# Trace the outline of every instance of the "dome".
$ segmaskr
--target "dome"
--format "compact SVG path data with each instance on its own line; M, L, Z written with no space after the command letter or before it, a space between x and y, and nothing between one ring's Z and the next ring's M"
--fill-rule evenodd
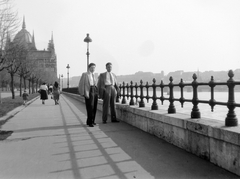
M14 42L20 43L24 43L29 44L27 43L32 43L32 39L31 34L25 29L23 29L17 33L13 41Z
M23 46L28 48L32 43L32 37L31 35L26 29L25 21L23 19L23 22L22 29L18 32L14 38L13 43L18 44L24 45Z

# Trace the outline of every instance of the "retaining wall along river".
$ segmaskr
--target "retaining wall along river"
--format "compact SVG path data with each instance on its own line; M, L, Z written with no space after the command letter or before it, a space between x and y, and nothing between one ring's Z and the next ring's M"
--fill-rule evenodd
M240 126L232 127L225 127L224 121L220 121L212 119L205 118L195 119L191 119L189 115L177 113L173 114L168 114L166 110L151 110L151 107L140 108L137 106L130 106L126 104L120 104L118 102L116 106L117 110L117 118L138 128L142 130L158 137L170 143L196 155L211 162L240 176ZM85 103L84 98L76 94L62 92L66 95ZM102 111L102 100L99 100L98 105L98 110Z

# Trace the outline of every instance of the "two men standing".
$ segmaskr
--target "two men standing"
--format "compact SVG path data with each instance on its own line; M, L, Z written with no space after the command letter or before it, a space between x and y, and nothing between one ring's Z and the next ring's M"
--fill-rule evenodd
M82 76L80 80L78 90L79 90L79 94L85 97L85 102L87 113L87 125L89 125L89 127L93 127L93 125L96 125L95 120L96 113L98 100L98 95L99 93L99 98L103 99L103 109L102 114L103 112L102 119L103 123L106 124L107 122L108 112L109 106L110 104L111 114L111 121L114 122L119 122L116 118L116 109L115 104L118 88L116 75L111 72L112 70L112 64L107 62L106 66L107 72L103 73L100 74L99 79L97 84L96 81L94 74L93 74L95 70L96 65L94 63L90 63L88 67L88 72L82 74Z

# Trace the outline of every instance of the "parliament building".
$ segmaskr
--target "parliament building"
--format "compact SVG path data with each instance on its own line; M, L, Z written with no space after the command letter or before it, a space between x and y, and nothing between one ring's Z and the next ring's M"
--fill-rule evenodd
M30 60L34 60L38 62L39 66L43 68L47 73L49 75L50 75L48 79L57 79L57 57L55 51L53 37L53 33L49 41L47 50L39 50L36 48L35 41L34 32L32 36L26 29L25 19L23 19L22 28L16 35L13 40L12 43L17 43L23 45L28 52L27 58Z

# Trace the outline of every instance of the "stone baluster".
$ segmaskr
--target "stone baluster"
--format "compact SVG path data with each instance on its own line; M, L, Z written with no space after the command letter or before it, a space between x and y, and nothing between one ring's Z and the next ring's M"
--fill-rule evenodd
M164 84L162 79L160 84L161 92L161 97L160 98L162 106L163 105L164 97L163 93L164 89Z
M149 101L149 97L150 99L149 94L149 85L147 81L145 86L146 88L146 94L147 104Z
M169 100L170 104L169 105L168 112L169 114L176 113L176 110L174 105L174 101L173 86L174 88L173 84L173 80L172 76L168 79L170 80L169 87Z
M193 80L195 81L192 82L193 94L193 98L192 100L193 106L191 114L191 118L201 118L201 116L198 106L198 102L199 104L198 99L198 90L197 92L198 83L196 79L197 79L197 76L194 72L193 76Z
M184 83L182 78L179 84L179 85L181 92L181 96L179 100L181 104L182 109L183 107L184 101L184 97L183 93Z
M122 104L126 104L125 91L125 83L124 81L122 87L123 95L122 93L123 99L122 100Z
M133 96L134 98L133 91L133 82L131 80L130 85L130 94L131 92L130 97L130 101L129 105L134 105L134 103Z
M156 83L155 85L156 81L154 77L152 87L153 91L153 95L152 98L153 102L151 108L151 110L158 110L158 106L156 102L157 98L156 93Z
M145 104L143 98L144 98L143 93L143 84L142 86L143 82L144 81L140 80L140 98L139 107L145 107Z
M209 104L211 107L211 108L212 113L215 105L215 101L216 102L214 98L214 89L215 85L213 76L211 76L211 81L210 79L209 85L211 89L211 99L209 100Z
M227 106L229 110L227 116L225 120L225 125L228 126L238 126L238 120L235 113L234 108L235 110L235 105L234 88L235 86L233 78L234 74L232 70L230 70L228 74L229 78L228 82L227 80L228 92L228 99Z

